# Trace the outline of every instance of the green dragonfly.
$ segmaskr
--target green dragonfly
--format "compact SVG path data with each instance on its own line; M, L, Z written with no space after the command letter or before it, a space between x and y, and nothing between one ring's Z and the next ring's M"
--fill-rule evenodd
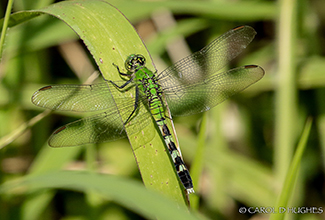
M166 121L171 119L168 108L173 116L189 115L206 111L261 79L264 75L264 70L256 65L247 65L218 73L218 71L245 49L247 45L251 42L256 34L255 30L248 26L240 26L229 31L221 36L199 51L182 59L158 74L148 69L145 64L145 58L140 54L132 54L127 57L125 63L126 73L122 72L118 66L113 63L123 80L119 82L108 81L103 83L88 85L53 85L44 87L35 92L31 101L36 105L54 110L86 112L103 110L103 112L93 116L81 119L58 128L51 136L48 144L53 147L61 147L72 146L90 143L96 143L112 141L126 136L125 126L131 127L131 131L137 132L144 128L154 119L168 149L175 166L178 175L187 192L194 193L193 184L189 173L167 125ZM141 108L147 108L147 111L140 111ZM167 105L162 97L166 97ZM120 103L118 108L115 103Z

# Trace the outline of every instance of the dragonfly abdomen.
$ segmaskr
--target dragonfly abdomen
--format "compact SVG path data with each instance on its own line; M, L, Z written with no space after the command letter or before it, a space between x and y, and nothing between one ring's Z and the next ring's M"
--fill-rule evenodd
M164 110L162 101L160 96L155 95L151 95L151 97L148 97L150 110L155 120L157 125L159 128L163 138L167 146L172 159L176 169L178 175L183 185L189 194L194 192L192 181L190 174L183 160L182 159L173 139L169 129L166 123L166 120L164 116ZM157 85L157 90L159 90L159 85ZM148 92L151 94L153 93ZM156 93L159 94L159 92Z
M167 146L168 146L169 152L171 156L176 169L178 175L182 183L186 189L188 193L194 193L192 181L191 177L188 170L179 153L173 140L169 130L166 124L165 124L161 126L158 125L163 135L163 137Z

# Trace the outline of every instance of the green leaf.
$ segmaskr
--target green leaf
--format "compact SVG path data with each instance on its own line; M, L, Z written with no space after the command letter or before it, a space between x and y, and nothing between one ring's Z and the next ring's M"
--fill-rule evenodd
M56 17L62 20L76 32L83 41L92 55L102 74L106 80L121 80L117 70L113 63L119 66L121 70L125 72L124 67L124 60L131 54L136 53L144 55L147 61L147 67L155 72L155 67L145 46L133 27L124 16L114 7L106 2L97 0L85 1L65 1L51 5L43 9L21 12L12 15L11 26L38 16L42 12ZM141 131L131 131L126 127L127 133L132 132L133 135L128 137L130 142L144 182L146 186L154 189L166 195L180 204L185 204L184 192L178 178L173 164L169 156L164 143L158 131L154 121ZM116 103L118 107L124 103ZM144 108L139 111L148 111ZM121 120L127 120L122 118Z
M148 190L138 183L134 181L114 176L97 174L88 172L70 171L57 171L45 174L28 176L18 180L8 182L0 187L0 194L3 194L21 191L26 192L30 190L41 190L51 188L56 188L86 192L90 190L99 194L105 198L114 200L133 211L139 213L148 219L188 219L198 219L193 215L184 207L179 206L178 204L155 192Z
M38 12L28 11L23 11L21 12L17 12L11 15L8 23L8 27L12 27L22 23L31 19L37 17L43 13ZM1 29L3 26L3 19L1 19L0 26Z
M309 118L307 120L297 148L292 161L286 175L284 183L279 197L275 207L278 211L280 207L287 207L289 199L292 197L292 193L294 192L295 184L296 183L302 157L307 144L307 142L311 128L312 124L312 120L313 119ZM271 220L279 220L284 219L286 212L283 214L275 214L271 215Z

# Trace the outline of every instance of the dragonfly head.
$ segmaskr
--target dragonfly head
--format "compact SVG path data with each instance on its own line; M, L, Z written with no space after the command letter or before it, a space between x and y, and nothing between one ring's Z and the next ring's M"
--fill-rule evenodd
M125 62L125 67L129 72L134 73L139 67L144 66L146 61L143 55L139 54L133 54L129 56L128 57Z

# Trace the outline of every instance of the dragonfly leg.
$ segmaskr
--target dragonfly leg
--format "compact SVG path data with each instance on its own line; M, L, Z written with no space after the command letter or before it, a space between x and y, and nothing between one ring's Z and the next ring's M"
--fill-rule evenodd
M113 82L114 81L109 80L109 82L110 82L116 87L120 89L122 89L133 81L134 77L134 76L132 77L128 80L122 85L120 86ZM117 69L120 75L125 76L129 76L129 77L133 74L129 74L121 72L119 68L116 64L113 63L113 64ZM125 80L127 79L122 79Z
M120 75L124 76L128 76L132 75L132 73L128 74L129 73L124 73L120 71L119 66L113 63L113 64L117 69Z
M109 82L119 89L122 89L133 81L134 77L133 77L127 81L122 85L120 86L116 84L116 83L110 80L109 81Z
M134 114L138 107L139 94L139 90L137 86L136 85L136 90L135 88L136 94L135 99L134 108L133 110L124 124L124 125L128 123L129 122L131 118Z

